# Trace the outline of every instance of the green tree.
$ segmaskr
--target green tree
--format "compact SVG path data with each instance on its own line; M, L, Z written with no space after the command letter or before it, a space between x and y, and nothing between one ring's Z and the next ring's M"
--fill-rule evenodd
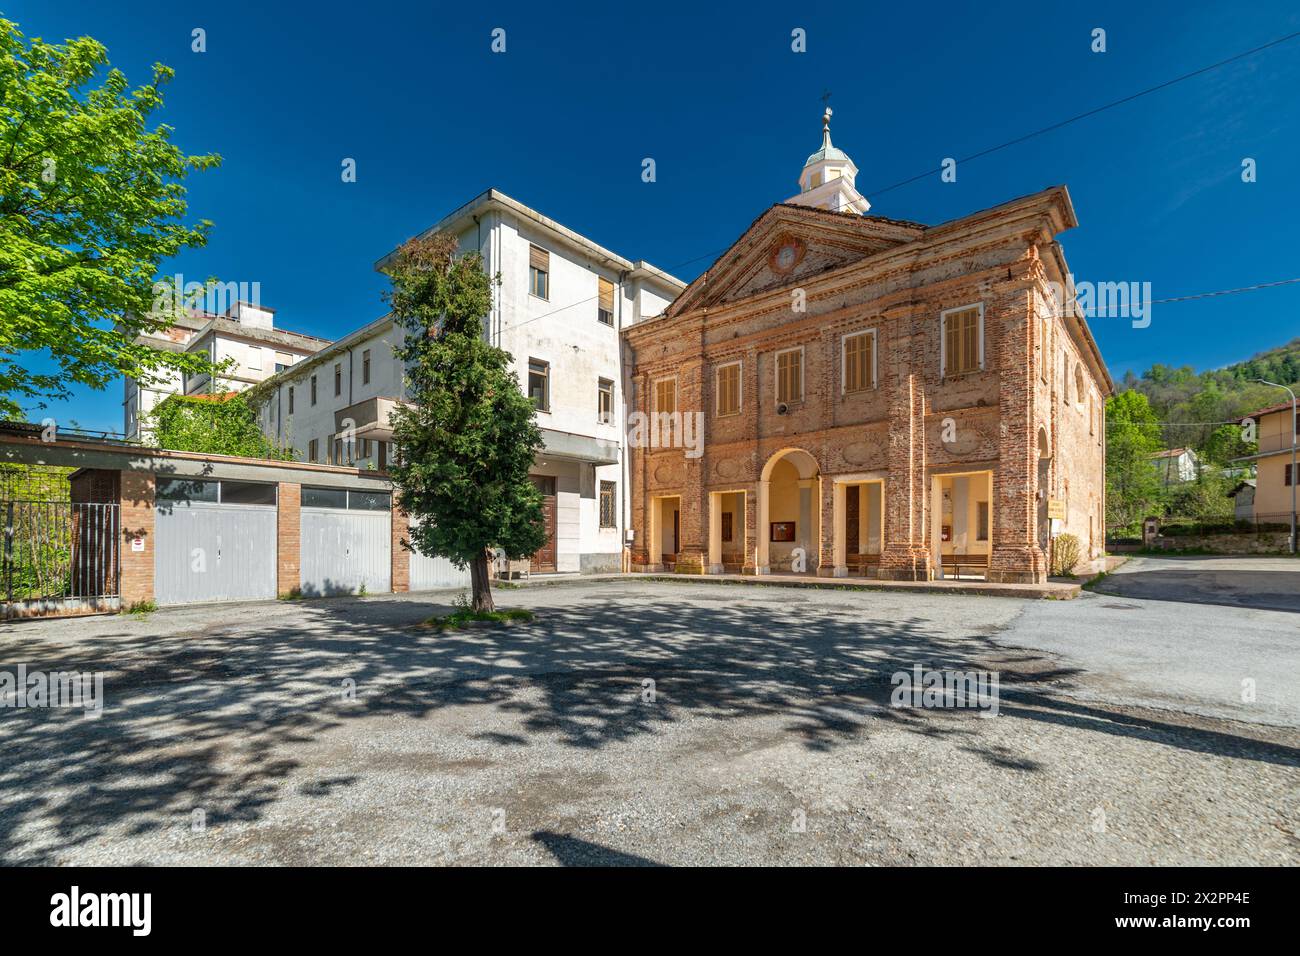
M1207 462L1220 467L1228 467L1237 459L1253 454L1257 449L1257 442L1248 442L1244 440L1242 426L1238 424L1226 424L1217 427L1210 434L1204 445L1202 458Z
M1162 486L1149 457L1162 448L1159 423L1144 394L1134 391L1125 391L1107 400L1106 408L1107 432L1106 480L1107 494L1107 525L1120 534L1133 534L1138 532L1142 518L1154 511L1161 500Z
M1227 495L1236 482L1223 476L1217 469L1203 468L1193 481L1177 484L1170 489L1168 506L1171 517L1192 519L1199 521L1216 521L1231 522L1234 516L1234 501Z
M436 235L406 243L384 269L393 286L385 297L397 322L405 328L404 344L395 353L406 362L410 404L396 409L392 425L399 455L391 469L400 507L413 519L409 532L411 546L422 554L442 556L471 571L473 611L494 611L489 574L490 549L500 548L513 560L534 554L545 543L541 495L528 476L542 441L532 401L523 393L506 352L489 344L483 336L483 320L490 310L493 280L485 273L478 253L458 255L455 237Z
M256 413L242 394L224 396L189 396L171 395L158 404L150 414L153 431L153 443L159 447L173 450L277 460L293 460L292 449L279 449L265 437L258 423Z
M172 70L155 64L151 82L132 90L122 72L109 68L105 46L86 36L58 45L24 37L13 22L0 19L0 419L21 416L21 403L66 397L75 384L101 389L120 375L150 380L166 369L194 373L206 370L205 355L154 350L135 342L137 335L167 326L183 306L176 295L162 295L154 280L160 263L183 249L204 245L210 222L186 225L187 203L183 180L190 172L218 165L218 155L188 156L171 142L169 126L149 127L150 116L162 105L161 87L172 77ZM22 353L51 355L57 368L45 374L25 369Z

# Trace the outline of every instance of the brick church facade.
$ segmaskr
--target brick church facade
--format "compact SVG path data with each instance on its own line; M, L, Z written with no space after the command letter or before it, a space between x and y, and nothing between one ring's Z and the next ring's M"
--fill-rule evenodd
M1104 538L1104 402L1114 388L1086 322L1077 312L1069 272L1056 236L1077 224L1067 190L1057 186L934 227L867 215L870 203L854 189L855 165L830 143L828 109L821 150L809 157L795 198L770 208L661 315L625 329L628 409L651 427L629 433L633 569L709 573L799 573L906 580L980 577L997 582L1040 583L1046 579L1054 533L1078 537L1084 564L1099 558Z

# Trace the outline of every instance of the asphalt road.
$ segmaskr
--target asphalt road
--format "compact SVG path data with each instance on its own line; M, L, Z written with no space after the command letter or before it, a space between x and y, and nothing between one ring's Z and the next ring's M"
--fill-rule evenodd
M532 607L537 620L503 630L436 633L418 624L447 608L451 595L339 600L161 611L150 616L17 624L0 635L0 666L100 671L107 701L101 718L55 709L0 709L0 862L15 864L828 864L1299 864L1300 854L1300 735L1292 728L1184 713L1170 690L1150 707L1113 703L1112 677L1089 671L1087 643L1071 657L1027 646L1029 634L1086 628L1092 614L1115 633L1145 613L1103 609L1100 596L1069 602L626 581L501 591L502 605ZM891 706L891 674L914 666L996 670L1003 684L996 718L968 710L917 710ZM1202 607L1174 604L1209 656L1216 629L1196 630ZM1161 653L1148 640L1138 646L1138 675ZM1282 642L1270 674L1294 665L1292 645ZM1222 691L1201 688L1185 662L1197 706Z
M1086 672L1089 678L1073 691L1079 697L1162 707L1256 723L1300 727L1300 559L1240 557L1141 557L1131 559L1101 582L1096 591L1060 606L1050 602L1025 603L1023 613L1005 630L995 636L998 642L1043 651Z

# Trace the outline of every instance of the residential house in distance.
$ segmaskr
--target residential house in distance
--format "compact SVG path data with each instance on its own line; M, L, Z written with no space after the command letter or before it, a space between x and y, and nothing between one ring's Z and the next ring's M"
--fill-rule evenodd
M1236 484L1228 493L1228 497L1232 498L1234 503L1234 516L1237 520L1250 521L1254 518L1254 510L1256 487L1256 479L1244 479Z
M1064 531L1078 536L1086 563L1101 555L1105 488L1104 402L1114 388L1076 299L1057 235L1077 224L1068 192L1059 185L937 226L867 215L871 203L855 189L856 165L831 142L827 110L821 149L809 156L799 176L800 194L766 210L706 272L689 285L663 315L625 328L631 407L650 416L703 416L703 453L693 457L669 441L631 449L633 568L714 573L868 574L887 579L981 576L996 582L1042 583L1047 575L1051 535Z
M533 479L543 491L549 542L531 560L534 572L590 572L620 570L628 525L620 331L664 310L685 284L643 261L630 261L492 188L441 219L423 234L442 232L457 236L462 249L479 251L488 274L502 277L484 324L488 340L510 353L519 381L536 403L545 447L534 464ZM406 398L402 365L393 353L405 331L386 316L350 334L258 387L263 429L273 441L292 447L298 459L335 464L360 464L384 471L392 453L391 411Z
M163 381L145 384L131 378L125 380L123 411L125 438L147 442L151 431L148 415L166 397L173 394L190 395L217 392L242 391L296 364L329 344L329 340L274 328L274 310L243 302L236 302L220 316L194 311L179 318L172 326L155 334L142 335L136 340L159 349L177 352L206 352L213 362L233 360L230 368L219 376L215 388L206 374L184 377L178 373L170 373Z
M1199 470L1199 459L1193 449L1180 447L1161 451L1150 456L1151 463L1163 483L1169 485L1190 482L1196 480Z
M1292 485L1297 479L1292 469L1292 462L1295 427L1300 425L1300 415L1294 423L1292 417L1293 405L1288 402L1258 410L1249 416L1257 422L1258 452L1240 461L1254 463L1256 467L1255 491L1253 501L1253 520L1272 523L1289 522L1292 511Z

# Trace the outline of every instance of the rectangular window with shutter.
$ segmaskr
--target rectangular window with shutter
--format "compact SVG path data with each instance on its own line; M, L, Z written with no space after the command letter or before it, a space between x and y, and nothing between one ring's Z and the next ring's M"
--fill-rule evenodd
M718 367L715 372L715 389L716 393L715 408L716 415L721 416L733 415L739 412L741 405L741 390L740 386L741 362L732 362Z
M530 245L530 277L529 288L531 293L543 299L549 299L549 252L534 245Z
M294 412L294 387L290 386L288 389L288 412L291 416Z
M612 481L600 481L600 528L613 528L617 526L617 512L616 483Z
M850 393L868 390L875 387L874 349L875 339L875 331L869 331L844 337L843 343L843 369L842 392Z
M313 438L308 441L308 462L317 462L318 458L318 440Z
M334 369L334 394L336 397L341 395L342 389L342 381L341 364L335 364Z
M670 378L655 382L653 388L653 412L657 414L662 413L672 414L677 411L676 392L676 380Z
M310 378L310 404L314 407L317 403L317 376L313 374Z
M370 382L371 376L371 350L367 349L362 352L362 384L367 386Z
M790 403L803 401L803 350L801 347L776 353L776 399L778 403Z
M549 363L531 358L529 362L528 393L539 411L549 411Z
M598 277L598 320L609 327L614 325L614 284L603 277Z
M608 424L613 421L614 387L613 381L601 378L598 382L598 422Z
M956 375L977 371L983 367L983 352L982 305L977 305L948 310L941 314L941 329L943 349L943 376Z

